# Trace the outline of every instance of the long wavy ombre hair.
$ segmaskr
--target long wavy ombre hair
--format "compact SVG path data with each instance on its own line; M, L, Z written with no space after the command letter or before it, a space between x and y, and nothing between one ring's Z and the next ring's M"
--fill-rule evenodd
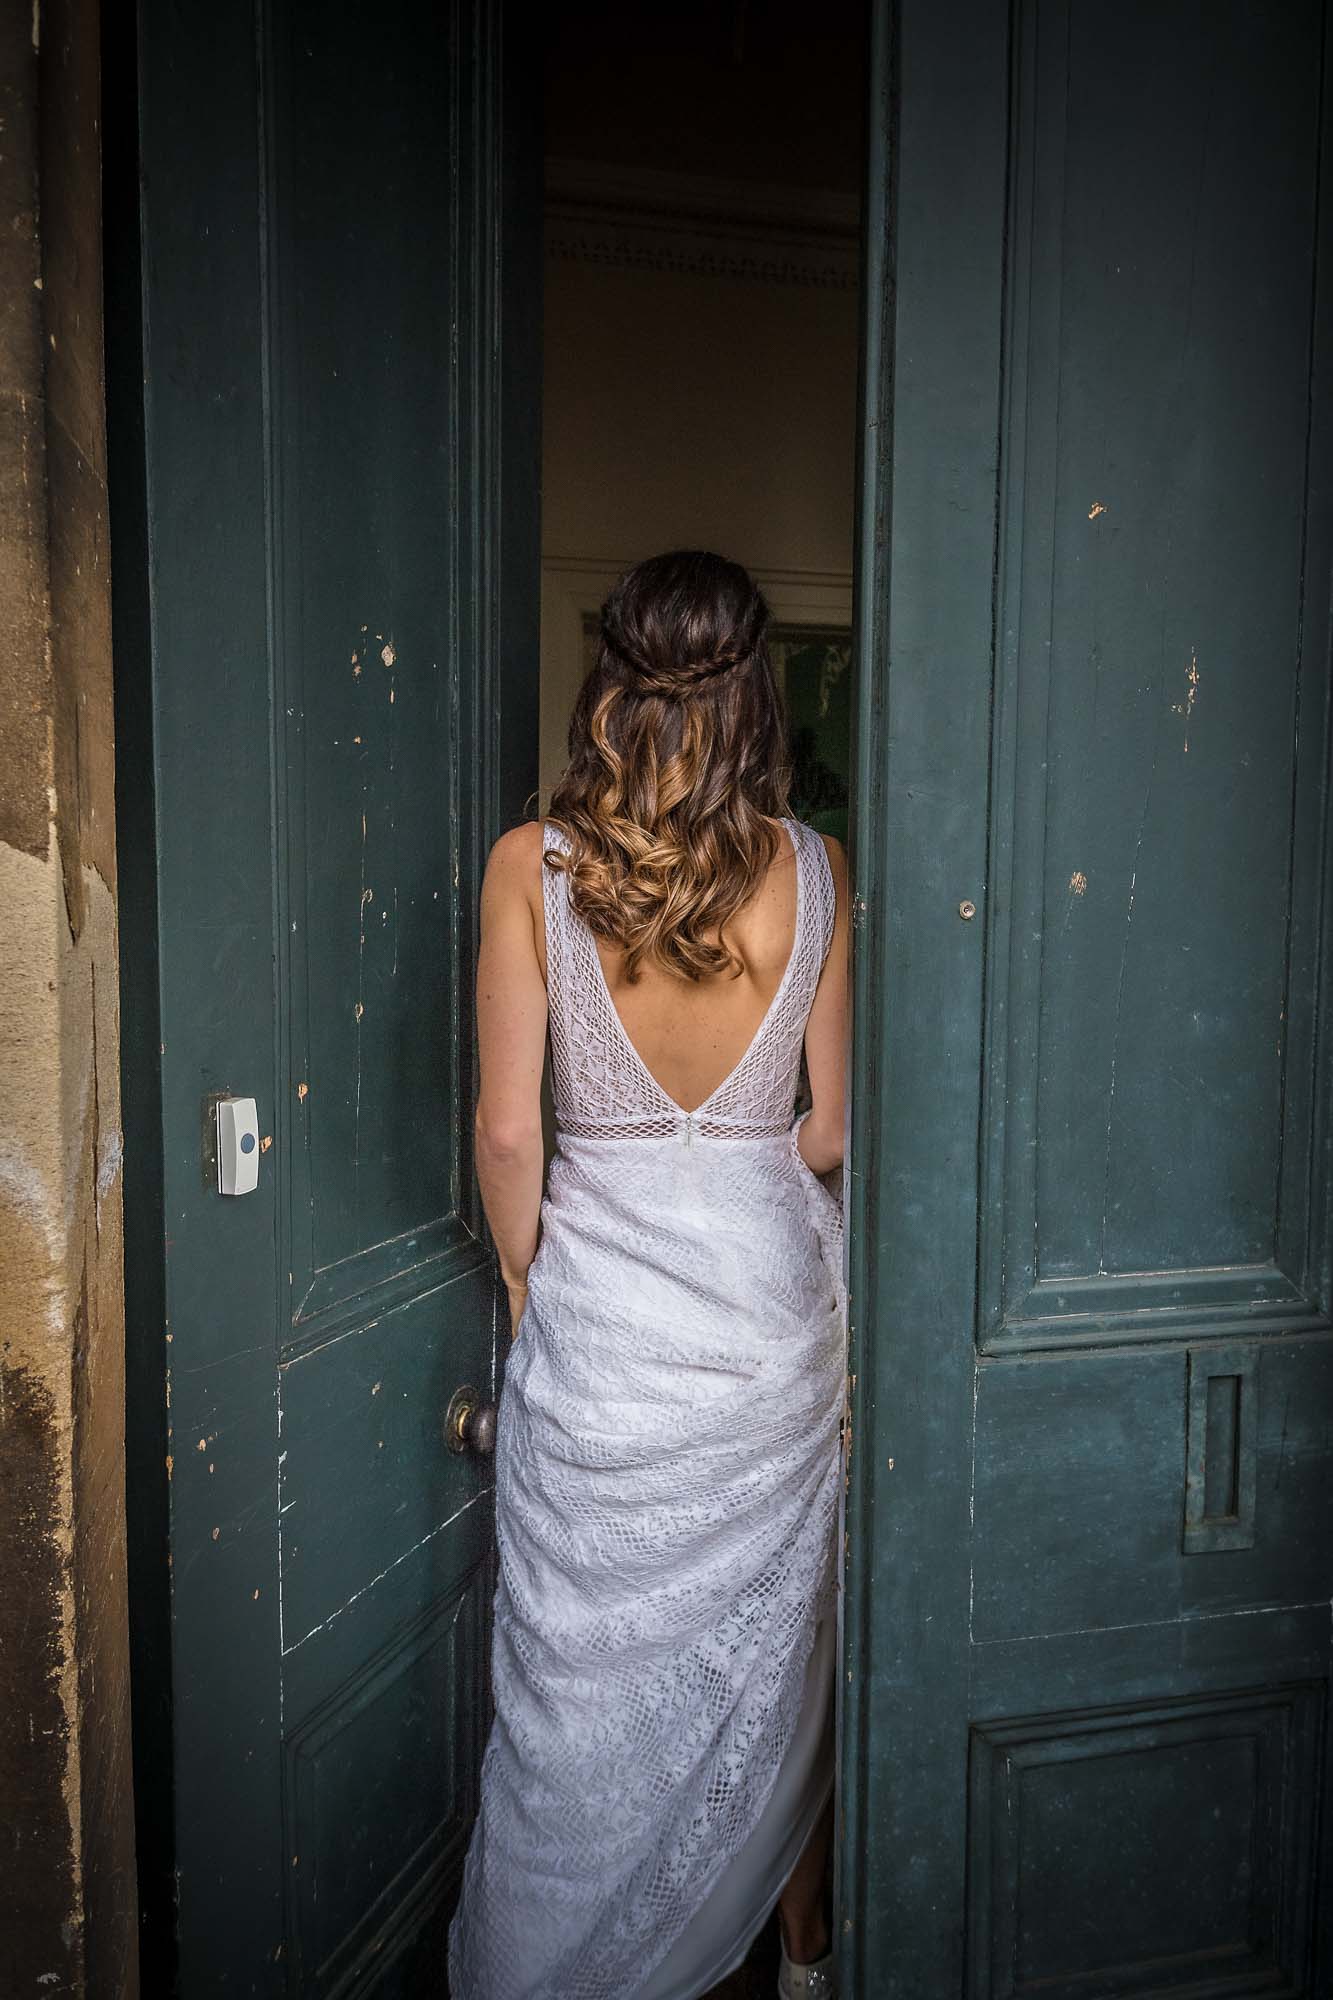
M744 968L723 940L726 923L747 903L780 848L776 821L787 813L790 775L785 715L767 652L768 603L743 567L711 552L678 549L635 564L618 580L602 608L598 656L576 700L569 727L569 760L545 815L567 834L570 850L545 849L546 865L569 870L572 906L598 937L623 949L626 979L635 980L646 958L692 979Z

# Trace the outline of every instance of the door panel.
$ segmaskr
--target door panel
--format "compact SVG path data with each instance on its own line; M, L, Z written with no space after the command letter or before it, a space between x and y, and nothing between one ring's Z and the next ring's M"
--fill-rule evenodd
M907 3L876 18L879 140L872 151L855 878L859 909L851 1237L854 1315L841 1871L846 1972L853 1991L907 1996L1322 1995L1329 1981L1328 1704L1333 1517L1328 1161L1330 1092L1329 591L1333 465L1325 10L1140 5L1095 11L1045 0L927 10Z
M1164 1321L1285 1327L1319 1309L1305 1296L1310 1158L1308 1008L1293 1048L1284 1010L1288 983L1308 989L1319 888L1305 850L1293 881L1292 824L1298 783L1319 793L1318 766L1296 760L1310 386L1309 329L1319 151L1320 10L1293 6L1272 20L1226 9L1197 40L1190 9L1130 9L1102 19L1034 5L1016 20L1004 370L1002 539L994 749L996 886L990 937L985 1193L983 1246L985 1343L992 1352L1071 1338L1158 1337ZM1318 727L1323 692L1307 658L1300 734Z
M152 628L149 657L118 649L118 672L150 674L157 847L155 878L165 1276L169 1558L173 1773L141 1774L172 1822L181 1992L408 1993L441 1962L488 1721L485 1662L494 1574L490 1463L446 1448L444 1412L461 1384L495 1394L497 1295L470 1159L476 906L485 852L536 783L538 146L529 77L505 58L497 8L394 0L369 25L356 10L276 0L253 16L144 3L140 28L145 507ZM231 1201L215 1194L201 1140L217 1093L256 1096L264 1145L258 1193Z
M1087 1707L1037 1733L1024 1723L977 1728L971 1758L973 1991L988 1993L1040 1992L1057 2000L1082 2000L1085 1995L1300 1992L1285 1976L1305 1954L1312 1822L1309 1786L1299 1780L1317 1753L1321 1691L1308 1686L1103 1710ZM1095 1838L1070 1840L1070 1829L1095 1829Z

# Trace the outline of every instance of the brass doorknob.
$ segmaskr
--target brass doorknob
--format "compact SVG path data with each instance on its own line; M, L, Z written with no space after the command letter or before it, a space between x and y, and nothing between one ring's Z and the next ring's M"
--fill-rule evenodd
M483 1400L480 1392L471 1385L465 1385L454 1391L444 1421L444 1438L449 1450L458 1453L468 1451L483 1458L493 1454L496 1440L497 1408L495 1403Z

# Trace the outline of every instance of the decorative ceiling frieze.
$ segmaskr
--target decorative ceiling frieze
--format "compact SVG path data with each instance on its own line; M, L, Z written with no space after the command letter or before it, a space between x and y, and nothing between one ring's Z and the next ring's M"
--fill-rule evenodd
M548 160L545 212L546 254L551 261L737 279L754 282L853 291L858 283L859 247L856 200L837 191L720 180L680 173L621 168L600 162Z

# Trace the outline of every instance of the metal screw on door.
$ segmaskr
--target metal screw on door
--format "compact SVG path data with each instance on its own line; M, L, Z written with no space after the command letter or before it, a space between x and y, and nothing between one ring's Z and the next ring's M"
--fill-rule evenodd
M963 899L958 906L958 911L961 918L969 921L976 913L976 904L971 899Z
M443 1428L446 1445L455 1453L470 1452L477 1457L489 1457L495 1450L497 1410L495 1402L483 1400L480 1392L471 1385L464 1385L455 1391L446 1412Z

